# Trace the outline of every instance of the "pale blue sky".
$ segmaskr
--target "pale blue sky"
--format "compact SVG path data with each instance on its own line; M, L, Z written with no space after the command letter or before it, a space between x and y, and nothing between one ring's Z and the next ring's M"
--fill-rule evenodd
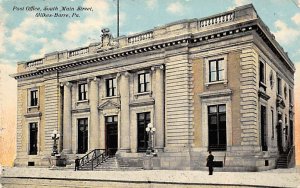
M100 40L100 29L106 27L110 28L114 36L116 36L116 0L0 0L0 63L7 63L14 65L19 61L25 61L43 56L44 54L58 50L77 48ZM163 25L175 21L185 19L200 18L223 12L233 8L244 4L253 3L259 15L275 35L277 40L285 49L294 63L300 63L300 8L296 6L300 4L300 0L120 0L120 14L121 18L120 35L125 35L150 29L156 26ZM81 17L59 18L45 18L35 17L36 11L22 10L13 10L14 6L20 8L32 7L33 6L42 8L46 7L58 7L65 6L77 8L77 6L92 7L94 11L78 12ZM52 11L62 13L71 13L74 11L66 12ZM39 11L49 13L51 12Z

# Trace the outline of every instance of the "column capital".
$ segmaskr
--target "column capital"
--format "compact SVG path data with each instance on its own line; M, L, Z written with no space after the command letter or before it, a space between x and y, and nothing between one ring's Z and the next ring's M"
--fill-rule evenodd
M157 69L164 70L164 65L162 64L160 65L156 65L151 67L151 70L154 71Z
M96 77L87 78L87 81L88 83L92 81L99 82L100 78L95 76Z
M62 82L61 81L60 86L66 86L70 88L70 86L71 88L73 84L71 82L67 81L68 82Z
M117 74L117 78L121 76L122 74L122 76L129 77L131 73L130 73L127 71L122 71L124 72L120 72Z

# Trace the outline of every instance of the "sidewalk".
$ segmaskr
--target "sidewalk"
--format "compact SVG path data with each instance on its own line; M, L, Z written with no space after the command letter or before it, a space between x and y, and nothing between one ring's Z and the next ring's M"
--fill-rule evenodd
M190 171L168 170L150 170L128 171L83 171L61 170L52 170L44 168L16 168L16 167L3 170L1 183L5 186L7 182L26 180L34 181L35 180L53 182L54 180L59 181L60 185L66 183L70 186L76 186L78 182L89 182L96 186L102 185L103 186L112 182L116 185L119 183L121 188L124 183L130 187L143 187L150 184L154 187L158 185L162 186L175 185L179 187L181 185L185 187L190 186L215 186L222 187L235 186L246 187L244 186L253 187L300 187L300 170L295 168L291 169L278 169L260 172L215 172L213 176L209 176L207 171ZM96 185L97 181L100 185ZM89 183L84 185L89 186Z

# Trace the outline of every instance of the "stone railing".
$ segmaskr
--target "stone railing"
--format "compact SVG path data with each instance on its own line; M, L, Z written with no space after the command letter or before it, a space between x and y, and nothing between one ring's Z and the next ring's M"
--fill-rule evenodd
M201 20L199 20L198 25L199 23L199 28L208 27L206 26L216 25L222 23L229 22L234 20L234 12L230 12L232 13L223 14L225 15L220 15L213 17L208 18Z
M153 39L153 31L149 31L151 32L147 32L135 35L135 36L128 37L128 44L133 44L141 41Z
M37 60L32 61L28 62L27 61L26 67L33 67L43 64L43 59L39 59Z
M87 46L86 48L82 48L77 50L70 51L68 57L72 57L81 55L86 54L90 53L89 52L89 48Z

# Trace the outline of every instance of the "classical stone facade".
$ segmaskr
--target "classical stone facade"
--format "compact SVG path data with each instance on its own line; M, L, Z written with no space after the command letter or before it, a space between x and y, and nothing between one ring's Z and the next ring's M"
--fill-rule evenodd
M18 82L17 152L15 165L49 165L49 159L53 145L51 137L53 130L57 130L61 135L57 150L71 162L77 156L82 156L95 149L106 149L116 156L119 163L128 166L142 166L149 137L145 129L148 123L152 123L156 129L153 145L158 157L152 157L152 164L154 169L202 169L206 163L207 150L212 150L218 164L225 170L241 170L254 171L275 168L281 157L287 157L289 161L293 161L294 110L293 105L294 65L257 14L252 5L246 5L227 12L201 19L184 20L158 27L148 31L129 36L113 38L107 29L102 30L101 42L92 44L86 47L68 51L53 52L40 59L18 64L18 73L14 75Z

